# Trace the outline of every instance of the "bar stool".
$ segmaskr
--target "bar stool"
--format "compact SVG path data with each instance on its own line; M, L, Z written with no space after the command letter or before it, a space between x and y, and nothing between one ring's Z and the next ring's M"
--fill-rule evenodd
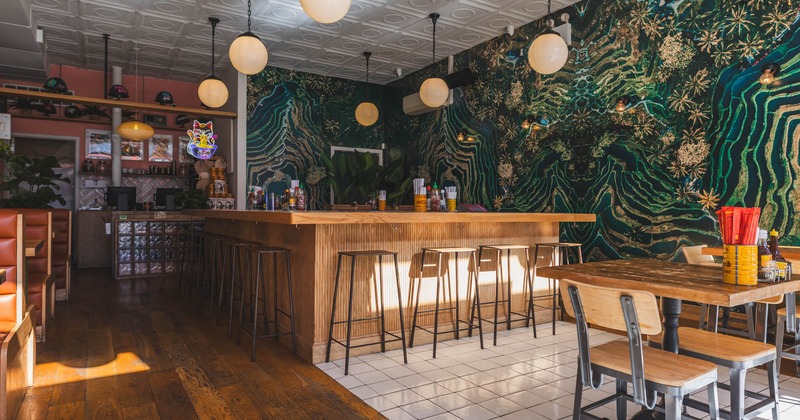
M531 302L531 298L526 298L528 307L525 314L518 312L514 312L511 307L511 294L512 290L511 285L511 250L520 250L524 251L525 261L525 276L523 286L523 291L526 287L532 292L532 284L530 274L530 265L529 246L525 245L504 244L502 245L480 245L478 256L479 266L478 271L480 271L484 249L489 250L494 250L496 253L496 266L495 298L494 302L486 302L479 304L473 304L473 309L471 318L475 316L475 308L481 305L494 304L494 315L493 320L483 320L494 325L493 341L493 345L497 346L497 327L501 324L506 324L507 329L511 330L511 323L524 319L526 322L526 327L533 321L534 333L536 328L535 315L530 306ZM506 251L507 268L506 281L507 286L505 299L500 299L500 286L502 282L502 257L503 251ZM499 305L501 300L506 308L506 317L505 321L498 321L499 309ZM515 320L511 318L515 315L521 317Z
M548 278L548 294L537 296L533 295L535 289L531 289L530 300L530 310L534 312L536 307L550 309L552 310L552 334L555 335L556 324L556 314L562 310L562 300L559 289L557 279ZM578 262L583 263L581 244L577 243L558 242L556 243L539 243L535 244L535 249L533 267L533 279L532 283L535 284L538 262L538 255L540 247L552 248L552 266L569 265L569 249L576 248L577 252ZM536 300L546 300L551 300L551 306L536 304ZM538 336L534 327L534 339Z
M245 270L249 275L250 282L241 286L239 321L239 329L237 335L237 346L241 340L241 332L244 330L252 335L251 360L255 363L256 355L256 345L259 338L274 337L277 341L280 336L291 335L292 343L292 352L296 355L296 336L291 271L290 250L283 248L274 248L251 244L245 248ZM278 256L285 256L286 282L289 311L280 308L278 300ZM263 268L266 264L264 258L271 254L273 258L272 292L273 308L273 320L268 319L268 285L263 281L265 273ZM258 323L260 302L264 302L263 321L265 334L258 335ZM290 331L281 333L280 330L279 315L283 315L290 319ZM253 322L244 323L245 303L249 304ZM250 299L245 299L245 292L249 285ZM255 271L251 270L253 258L257 261ZM270 333L270 324L274 325L274 332ZM233 305L233 300L231 300L231 308Z
M201 235L201 257L199 266L197 272L197 293L196 302L202 313L204 309L206 295L209 294L213 286L218 267L217 260L221 256L222 242L225 238L219 235L203 231ZM209 296L211 308L209 312L213 310L213 296Z
M180 283L180 289L184 296L190 296L195 286L191 281L192 278L202 255L202 232L190 230L181 232L178 250L179 264L178 271Z
M479 288L478 281L479 276L476 249L472 248L454 248L422 248L422 252L420 264L420 272L417 285L416 301L414 309L412 329L410 335L409 348L413 348L416 328L433 334L433 358L436 358L437 340L439 334L455 333L455 339L459 339L459 331L469 331L469 336L472 336L472 329L476 326L473 318L469 320L462 320L460 316L459 285L459 253L469 253L475 269L473 274L468 274L468 287L471 275L474 279L473 287L474 293L473 302L477 302L478 314L477 326L479 333L481 350L484 348L480 310ZM419 310L419 305L425 258L428 252L437 257L436 270L436 294L435 309ZM455 259L455 304L453 298L451 287L452 283L450 276L449 263L447 269L448 293L450 300L449 307L440 308L440 298L445 294L439 291L443 282L442 269L442 258L443 254L453 254ZM440 311L450 311L453 322L453 328L447 331L439 331L439 315ZM434 323L433 330L417 325L418 314L422 314L434 312ZM468 325L462 328L460 324ZM456 314L453 316L453 309Z
M224 298L226 291L229 291L229 315L228 338L232 337L232 328L235 294L235 290L241 291L243 287L243 275L246 275L246 265L247 261L245 252L249 247L258 246L259 244L251 241L247 241L231 238L223 240L221 273L220 277L216 325L220 325L221 316ZM229 278L225 273L230 273Z
M332 309L329 327L329 334L326 351L326 362L330 362L331 344L335 342L345 347L345 375L349 375L349 361L350 349L377 344L381 344L381 352L385 352L385 343L398 341L402 343L404 363L407 363L407 357L404 325L397 252L381 250L365 250L363 251L347 251L339 252L333 295ZM379 268L379 276L378 295L380 302L380 315L372 317L353 319L353 296L354 290L356 258L361 257L374 257L378 256ZM400 336L386 331L383 292L383 256L392 256L394 261L400 325ZM339 285L339 281L343 257L351 257L351 269L349 285L349 292L347 310L347 321L335 321ZM352 323L379 319L381 324L381 338L378 342L356 345L351 345ZM336 324L346 324L346 343L333 338L333 329ZM389 340L385 339L387 334L395 338Z

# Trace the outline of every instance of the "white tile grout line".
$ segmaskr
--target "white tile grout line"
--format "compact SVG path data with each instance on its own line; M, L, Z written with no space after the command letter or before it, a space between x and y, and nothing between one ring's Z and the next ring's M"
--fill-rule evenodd
M529 329L521 328L498 332L498 347L491 346L491 334L485 334L485 349L480 349L477 336L438 343L437 359L432 359L432 344L420 345L408 350L409 364L402 364L402 350L396 350L354 357L350 361L350 376L343 373L344 359L316 364L319 368L389 419L555 419L571 418L575 381L578 366L576 358L577 341L575 325L557 321L556 335L541 334L534 340ZM782 375L780 379L781 411L788 417L800 416L800 378ZM755 370L748 371L748 389L760 391L766 388L767 379L765 371ZM613 379L597 391L584 390L584 404L611 394L614 388ZM618 335L590 329L592 345L622 338ZM596 415L615 418L613 405L609 404L597 410ZM719 392L720 407L727 408L731 402L727 392ZM639 407L629 402L628 413L639 411ZM721 367L720 376L727 379L727 372ZM706 394L699 393L697 398L702 401Z

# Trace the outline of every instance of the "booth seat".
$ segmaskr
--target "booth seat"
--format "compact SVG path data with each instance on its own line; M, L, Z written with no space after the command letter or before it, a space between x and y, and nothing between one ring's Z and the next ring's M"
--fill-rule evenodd
M52 253L52 212L47 209L17 209L18 212L24 215L24 223L25 239L30 240L44 240L44 246L32 257L27 257L27 299L34 307L33 317L35 322L37 340L44 342L46 338L46 328L48 318L52 317L54 310L54 279L52 275L51 259Z
M0 347L0 420L15 419L27 391L33 384L36 345L32 315L33 306L26 305L24 247L24 232L23 215L13 210L0 210L0 270L5 270L6 280L0 286L0 336L2 340Z
M55 287L54 300L59 301L68 300L71 288L72 228L72 211L64 209L52 209L52 229L53 233L52 244L52 275Z

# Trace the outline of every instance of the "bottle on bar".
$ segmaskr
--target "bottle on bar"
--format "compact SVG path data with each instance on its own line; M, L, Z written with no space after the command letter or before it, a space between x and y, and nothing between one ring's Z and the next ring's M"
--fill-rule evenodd
M432 190L429 190L429 197L430 195L429 204L430 202L429 210L435 212L440 212L440 204L438 194L438 185L434 182Z
M774 282L776 278L775 272L777 267L772 259L772 253L769 248L767 239L768 237L767 231L762 229L758 229L758 240L757 244L758 248L758 282Z
M302 184L300 184L296 189L296 206L298 211L305 211L306 209L305 195L303 190L302 188Z
M772 255L772 259L776 262L777 270L776 281L781 281L790 280L792 271L790 263L784 258L780 252L778 242L778 232L774 229L769 232L769 248Z
M443 189L439 191L440 195L440 212L446 212L447 210L446 197L445 190Z
M431 211L431 191L432 189L430 185L429 184L426 188L426 209L427 211Z
M289 191L288 204L288 210L291 211L295 211L297 208L297 199L295 195L295 191L286 190Z

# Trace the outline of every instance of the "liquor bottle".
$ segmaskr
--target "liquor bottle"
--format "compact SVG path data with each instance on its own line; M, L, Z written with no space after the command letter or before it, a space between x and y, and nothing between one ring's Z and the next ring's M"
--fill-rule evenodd
M429 191L430 195L430 205L429 209L430 211L439 212L440 210L440 202L438 194L438 185L434 182L433 189Z
M773 261L775 261L777 268L777 276L776 281L783 281L791 279L791 263L784 258L780 252L778 242L778 232L774 229L769 232L769 247Z
M257 208L256 193L255 195L254 188L251 186L249 190L248 195L247 201L248 207L249 210L253 210Z
M758 282L775 282L775 277L776 266L772 259L772 253L769 248L767 241L768 234L766 230L759 229L758 232Z
M446 195L445 190L441 190L440 193L440 212L446 212L447 210Z
M295 191L289 191L288 208L288 210L293 211L297 210L297 198L295 194Z
M306 209L305 195L301 185L297 187L296 188L296 206L298 211L305 211Z

